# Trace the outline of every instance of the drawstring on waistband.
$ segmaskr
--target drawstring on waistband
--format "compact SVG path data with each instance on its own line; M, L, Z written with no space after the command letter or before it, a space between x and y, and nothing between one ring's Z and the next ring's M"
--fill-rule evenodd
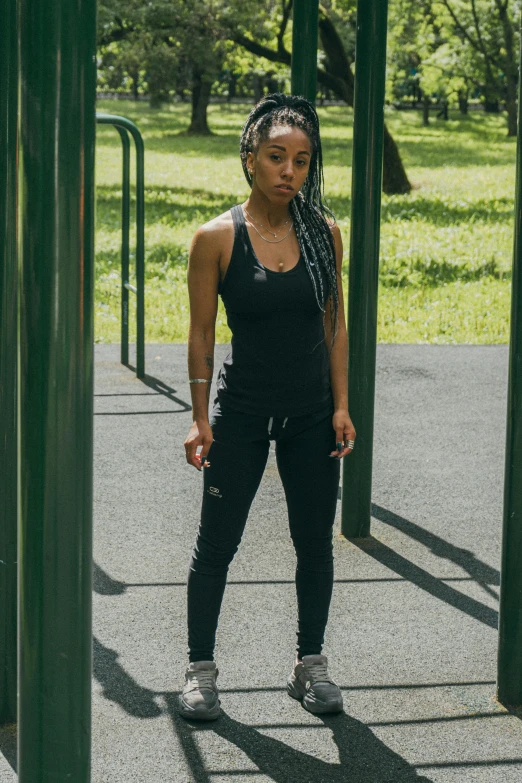
M270 436L272 429L273 425L274 417L270 417L269 419L268 426L268 433ZM283 421L282 428L284 428L289 417L285 417Z

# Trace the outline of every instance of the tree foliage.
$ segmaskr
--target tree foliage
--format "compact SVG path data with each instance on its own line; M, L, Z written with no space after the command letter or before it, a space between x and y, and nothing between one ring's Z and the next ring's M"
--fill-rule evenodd
M388 55L388 89L396 99L407 93L416 98L419 92L458 102L464 111L470 97L482 100L486 110L498 110L500 104L506 105L509 135L516 135L516 91L518 79L518 27L514 20L519 18L519 0L417 0L416 4L408 0L392 0L390 7L390 27Z
M192 109L188 133L211 133L206 116L211 93L233 97L239 89L257 100L265 90L285 89L290 73L293 0L100 0L98 18L100 87L148 95L153 106L177 96L191 99ZM480 98L489 111L503 104L507 110L509 135L516 134L516 110L518 33L514 22L519 0L389 0L387 95L390 100L426 100L431 96L443 102L457 102L465 112L469 98ZM317 78L323 97L337 97L353 107L356 22L356 0L322 0L320 6ZM411 188L394 141L385 127L383 187L387 193L405 193Z

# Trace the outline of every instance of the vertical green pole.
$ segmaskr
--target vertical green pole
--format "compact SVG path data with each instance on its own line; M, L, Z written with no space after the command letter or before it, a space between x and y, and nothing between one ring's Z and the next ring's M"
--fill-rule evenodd
M91 686L92 477L94 194L96 0L18 0L20 48L20 167L19 171L20 267L20 379L19 402L20 429L19 582L19 783L90 783Z
M514 243L512 285L511 329L510 342L504 496L503 529L501 567L497 687L498 700L506 705L522 706L522 480L522 267L522 143L520 133L522 126L522 97L519 84L518 118L519 133L517 142ZM519 60L522 65L522 48Z
M121 253L121 363L125 365L129 364L129 353L128 349L129 335L129 291L126 285L129 279L130 197L130 141L127 131L123 128L117 127L122 143L122 230Z
M302 96L315 104L316 96L318 21L318 12L319 0L294 0L293 9L292 49L291 66L291 86L292 94Z
M342 532L345 537L365 537L370 531L377 324L378 276L383 143L387 13L387 0L358 0L356 44L351 230L348 309L349 347L349 408L357 433L356 447L349 459L343 460Z
M136 149L136 229L137 235L136 258L137 318L136 363L136 373L138 378L143 379L145 375L145 239L144 235L145 217L144 184L144 146L142 136L134 125L133 137Z
M17 269L16 246L16 139L17 117L17 65L16 0L7 0L3 5L2 24L0 28L0 158L0 724L15 722L17 681L16 671L17 539L17 391Z

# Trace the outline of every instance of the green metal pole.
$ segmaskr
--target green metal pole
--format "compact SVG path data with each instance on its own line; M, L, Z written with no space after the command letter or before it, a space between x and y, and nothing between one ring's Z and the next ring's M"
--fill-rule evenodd
M136 127L133 133L136 150L136 222L137 240L136 253L137 322L136 367L137 377L142 380L145 376L145 244L144 231L145 221L144 188L144 150L143 139Z
M292 46L291 69L291 86L292 94L302 96L315 104L316 97L318 27L318 0L294 0L293 12Z
M129 291L126 285L129 281L130 217L130 142L127 130L118 126L118 130L122 144L122 230L121 253L121 363L125 365L129 363Z
M136 154L136 287L130 285L127 280L125 287L134 292L137 297L137 324L136 359L136 376L141 379L145 377L145 239L144 235L145 219L144 170L144 145L142 136L136 125L128 119L117 115L98 113L96 117L98 123L114 125L118 130L125 129L132 135L135 144Z
M16 0L6 0L3 6L2 24L0 28L0 131L0 522L0 724L16 722L17 663L17 625L16 618L17 596L17 354L17 268L16 245L16 142L17 120L17 67Z
M351 229L348 310L349 349L349 410L358 434L353 455L343 461L342 534L347 537L368 537L370 530L377 322L380 215L382 176L387 12L387 0L358 0L356 45Z
M20 443L19 566L19 743L18 747L19 783L90 783L92 631L92 493L94 197L96 0L19 0L20 102L19 236L20 284L20 375L19 398Z
M511 325L509 364L503 526L500 593L497 695L499 701L506 705L522 706L522 480L522 267L522 144L520 132L522 128L522 97L519 84L517 157L516 162L515 217L512 288ZM522 48L519 60L522 67Z

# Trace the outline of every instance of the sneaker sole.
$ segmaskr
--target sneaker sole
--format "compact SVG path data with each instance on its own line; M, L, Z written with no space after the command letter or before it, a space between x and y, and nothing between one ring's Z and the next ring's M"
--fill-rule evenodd
M296 683L288 680L287 687L287 692L290 697L300 702L306 710L314 714L338 713L343 711L344 707L342 700L332 705L316 701L310 702L306 700L306 692L297 687Z
M308 702L304 698L301 703L304 708L311 713L316 714L338 713L343 711L344 707L342 701L341 703L337 702L336 704L332 705L328 705L323 702Z
M221 712L220 702L210 709L204 710L199 710L192 708L187 705L180 698L179 705L179 712L182 717L191 720L215 720L220 716Z

